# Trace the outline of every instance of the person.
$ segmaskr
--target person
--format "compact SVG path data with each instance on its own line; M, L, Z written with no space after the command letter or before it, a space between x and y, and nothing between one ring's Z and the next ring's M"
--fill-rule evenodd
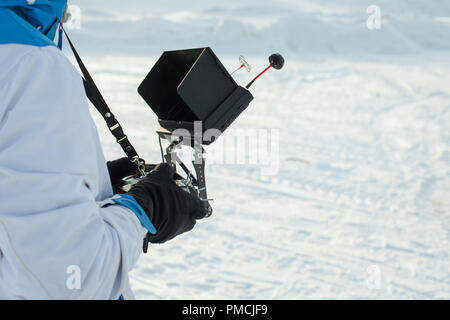
M200 201L177 186L172 179L174 173L167 164L160 164L126 194L113 194L112 185L137 169L126 157L106 164L95 125L91 117L81 76L54 43L59 24L67 7L67 0L0 0L0 242L0 299L134 299L127 276L141 255L143 237L150 231L150 243L163 243L193 228L197 220L205 217L205 209Z

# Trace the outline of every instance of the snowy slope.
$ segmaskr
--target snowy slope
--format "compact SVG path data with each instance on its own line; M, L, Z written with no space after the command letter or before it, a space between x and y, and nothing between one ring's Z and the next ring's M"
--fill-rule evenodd
M199 223L194 231L163 245L151 247L148 255L142 257L131 275L132 285L139 299L230 299L417 298L450 298L450 203L448 196L450 189L450 61L448 57L450 42L450 3L446 1L379 1L383 22L381 29L369 31L365 26L367 4L356 1L253 1L197 1L193 4L183 1L134 1L125 9L122 1L87 1L75 1L83 10L82 28L71 32L105 96L141 155L152 163L160 161L156 135L156 117L136 93L136 88L163 50L210 45L230 70L236 67L238 54L245 54L256 71L266 66L266 56L273 51L283 52L288 60L285 69L269 74L252 88L255 100L222 138L225 142L235 129L260 129L277 130L280 139L279 152L272 157L276 174L263 174L261 166L250 164L222 164L221 153L236 154L236 145L219 143L206 149L216 163L207 167L207 178L215 212L212 217ZM106 157L112 159L123 155L100 118L93 112L104 146ZM235 79L244 85L251 76L241 72Z

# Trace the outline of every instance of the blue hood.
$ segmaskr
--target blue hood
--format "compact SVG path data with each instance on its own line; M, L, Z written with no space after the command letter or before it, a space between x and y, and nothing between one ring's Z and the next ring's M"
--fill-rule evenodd
M43 46L54 45L53 41L58 27L58 20L61 20L68 0L0 0L0 44L6 44L11 43L24 44L38 46Z

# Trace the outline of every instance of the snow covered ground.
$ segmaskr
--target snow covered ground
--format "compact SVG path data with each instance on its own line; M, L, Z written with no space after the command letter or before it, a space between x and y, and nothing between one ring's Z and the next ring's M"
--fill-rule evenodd
M393 299L450 298L450 58L450 3L446 1L381 1L369 3L354 0L338 1L270 0L262 1L130 1L126 8L123 1L71 1L82 9L81 29L70 31L99 86L139 152L149 162L160 162L156 133L157 119L135 90L163 50L210 45L230 71L238 66L237 57L243 53L254 67L253 75L267 64L267 55L278 50L287 60L285 69L268 74L251 88L256 99L221 139L229 142L235 130L265 130L279 139L278 149L271 153L274 172L266 172L264 164L221 164L221 152L236 155L236 144L219 142L206 149L216 163L207 167L207 184L215 212L212 217L199 222L194 231L179 237L164 245L151 246L149 254L142 257L131 274L131 282L138 299ZM99 116L93 110L107 159L122 157L121 152ZM366 8L373 4L380 6L382 22L380 30L368 30ZM238 82L245 85L251 77L243 71L235 77Z

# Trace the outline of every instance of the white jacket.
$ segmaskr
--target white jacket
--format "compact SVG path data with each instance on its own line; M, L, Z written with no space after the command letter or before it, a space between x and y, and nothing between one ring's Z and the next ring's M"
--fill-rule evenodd
M128 282L128 273L136 262L142 249L142 240L146 232L133 212L111 201L112 191L108 173L95 125L90 115L82 81L78 72L61 52L54 46L41 47L17 44L1 44L0 49L0 299L118 299L121 294L127 299L133 298ZM80 277L79 290L77 280L78 270Z

